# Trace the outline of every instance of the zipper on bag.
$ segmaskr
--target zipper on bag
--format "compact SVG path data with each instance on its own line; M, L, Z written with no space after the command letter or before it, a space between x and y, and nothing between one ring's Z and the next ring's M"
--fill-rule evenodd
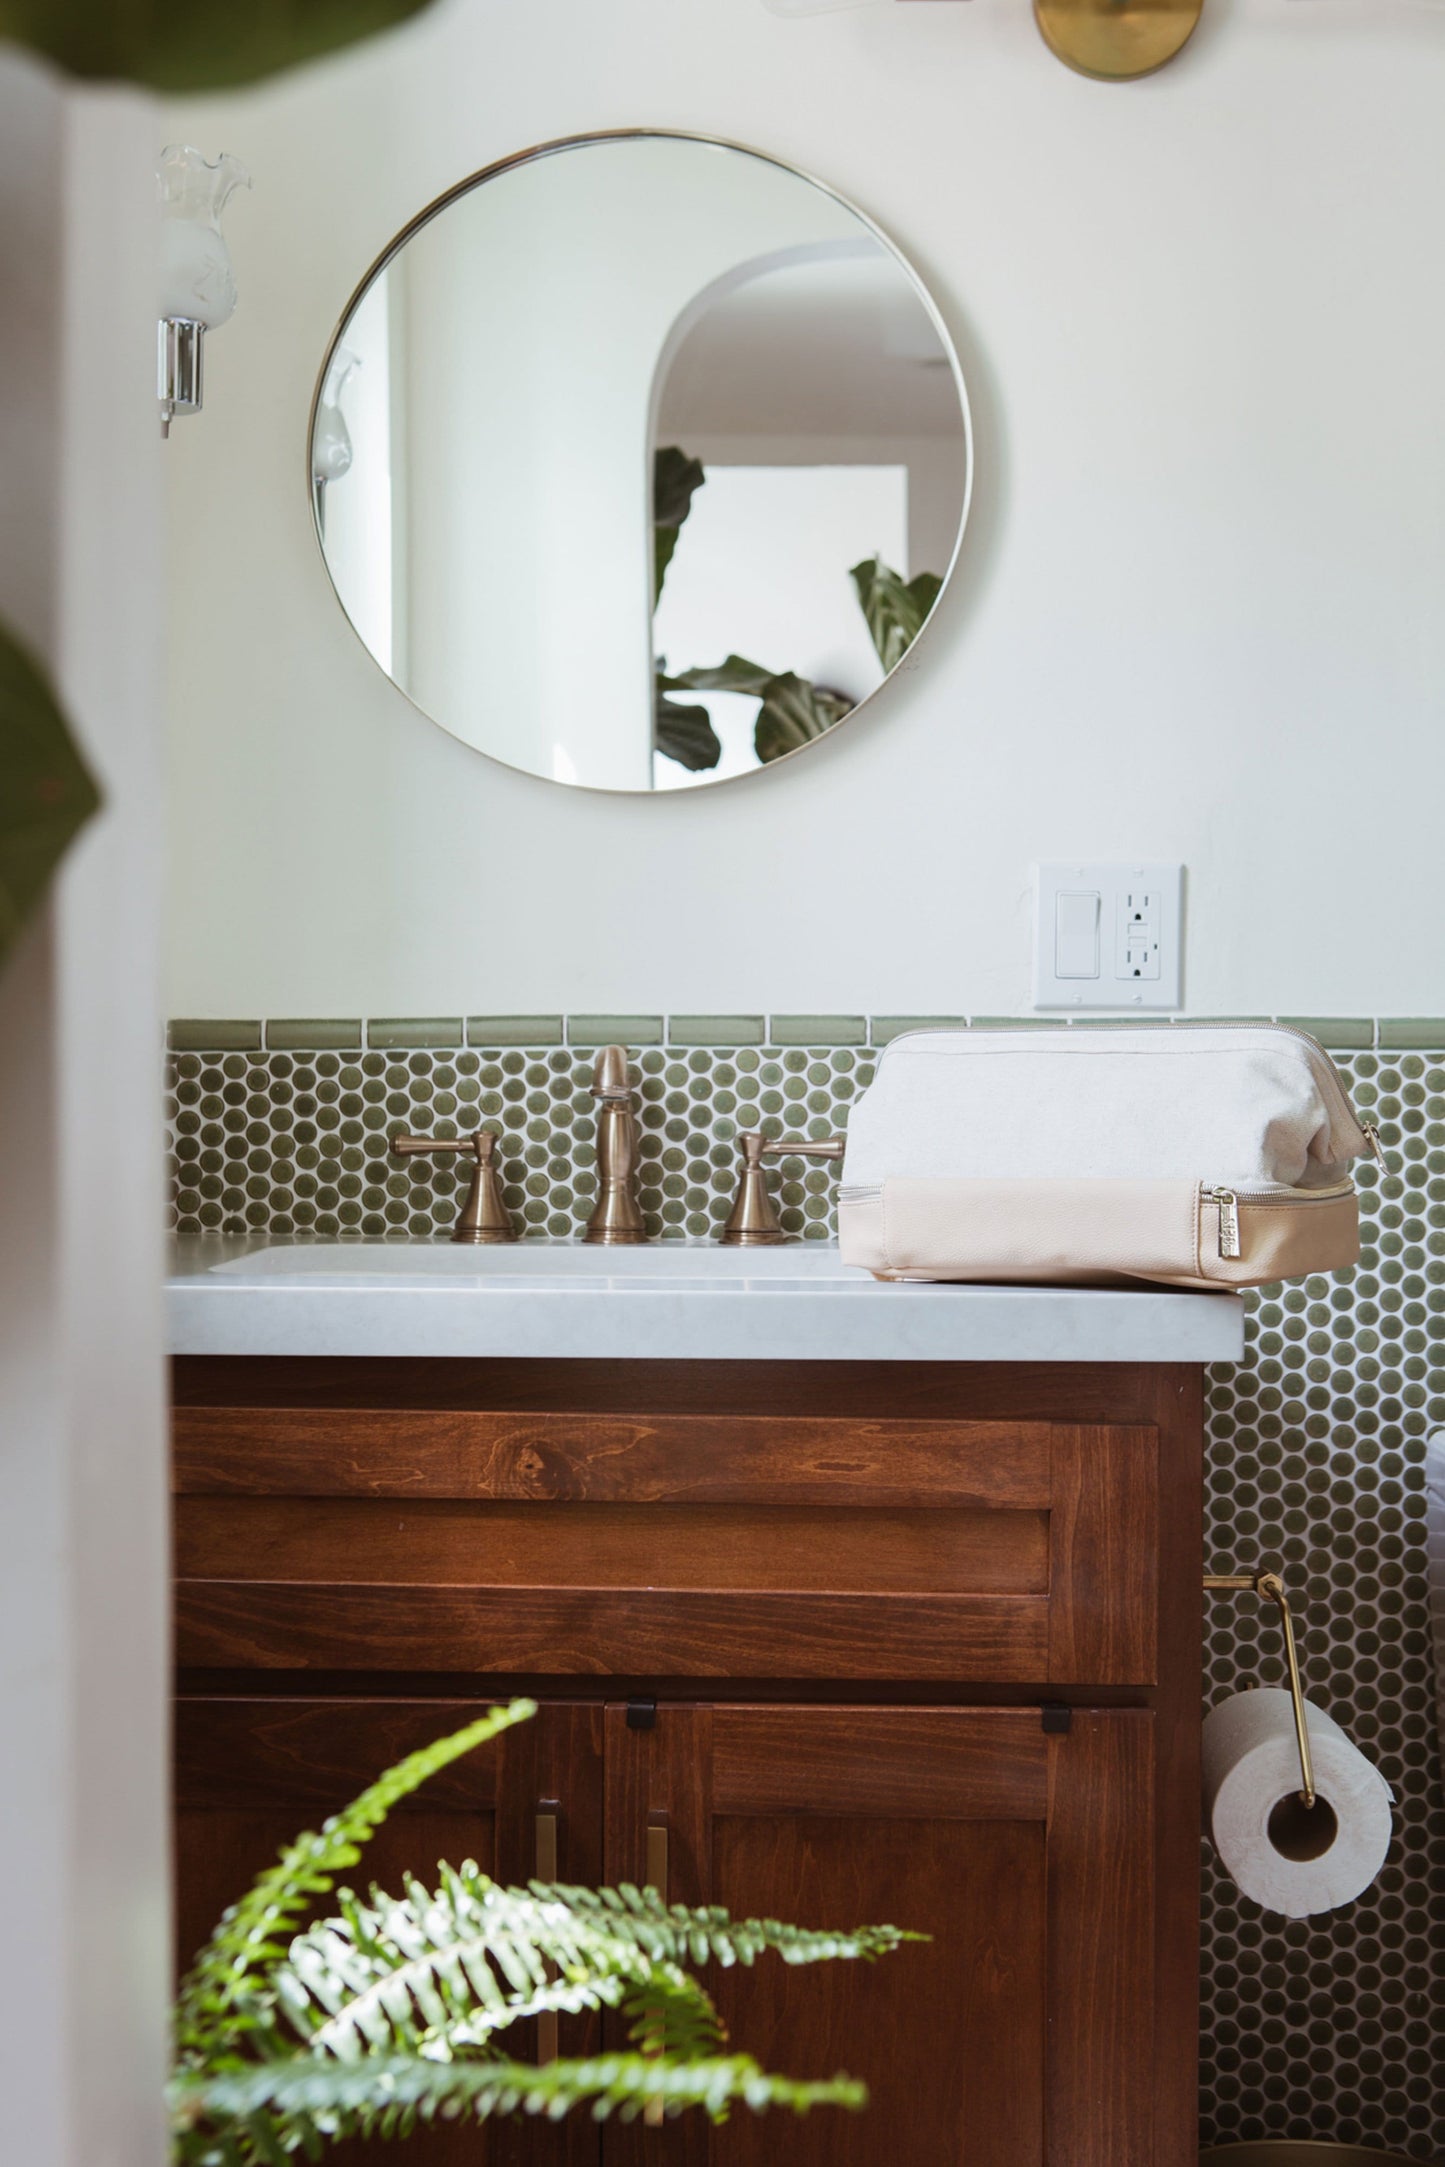
M1218 1255L1221 1261L1239 1261L1242 1257L1241 1207L1258 1206L1299 1209L1335 1202L1354 1193L1354 1183L1348 1180L1329 1188L1312 1191L1301 1191L1286 1187L1246 1189L1239 1186L1200 1184L1200 1201L1215 1203L1219 1214Z

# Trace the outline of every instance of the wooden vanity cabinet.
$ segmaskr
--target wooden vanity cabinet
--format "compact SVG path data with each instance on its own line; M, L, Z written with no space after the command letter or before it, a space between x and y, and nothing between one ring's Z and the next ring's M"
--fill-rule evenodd
M464 1855L509 1881L536 1871L541 1814L555 1827L559 1879L665 1881L669 1898L823 1925L885 1919L932 1935L876 1963L719 1970L710 1980L737 2047L790 2074L861 2074L873 2094L867 2113L673 2122L444 2129L413 2140L415 2167L508 2161L522 2167L753 2167L1181 2167L1195 2157L1201 1512L1199 1372L1172 1367L205 1360L176 1365L179 1935L183 1956L283 1839L346 1800L389 1760L518 1689L540 1699L540 1717L432 1782L380 1834L362 1870L385 1885ZM589 2051L602 2037L595 2019L563 2026L561 2052ZM349 2146L348 2161L395 2155Z

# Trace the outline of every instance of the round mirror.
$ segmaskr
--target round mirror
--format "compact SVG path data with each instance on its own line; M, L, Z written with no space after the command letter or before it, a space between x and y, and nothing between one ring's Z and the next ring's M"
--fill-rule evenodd
M337 597L371 655L414 704L453 734L499 761L557 781L612 791L663 790L730 779L799 752L866 701L898 664L929 615L956 556L972 486L968 405L955 351L921 282L872 222L830 190L765 155L684 134L632 132L564 141L501 163L452 190L401 233L364 280L330 345L313 402L309 467L317 532Z

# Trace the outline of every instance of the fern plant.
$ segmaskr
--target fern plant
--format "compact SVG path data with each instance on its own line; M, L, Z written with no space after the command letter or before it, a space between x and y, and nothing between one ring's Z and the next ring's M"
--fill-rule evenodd
M687 1966L751 1964L767 1952L792 1965L836 1958L873 1958L914 1937L888 1926L819 1933L767 1920L734 1921L720 1908L667 1905L652 1888L501 1887L470 1862L441 1868L435 1889L409 1876L401 1897L335 1887L392 1807L437 1771L535 1713L535 1703L520 1699L401 1761L316 1833L301 1834L223 1917L183 1984L176 2009L176 2064L169 2093L173 2158L189 2167L277 2167L299 2152L316 2160L330 2141L355 2135L405 2136L421 2122L525 2113L556 2119L585 2104L597 2119L700 2108L718 2121L733 2107L864 2106L865 2088L845 2076L807 2083L766 2072L749 2057L727 2051L724 2028L709 1995ZM536 2065L507 2054L505 2033L539 2014L619 2010L628 2028L624 2050ZM333 1891L339 1915L297 1932L305 1915Z

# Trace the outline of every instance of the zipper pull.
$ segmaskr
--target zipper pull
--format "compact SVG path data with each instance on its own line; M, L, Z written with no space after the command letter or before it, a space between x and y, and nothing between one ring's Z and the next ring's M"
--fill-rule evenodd
M1365 1138L1371 1154L1375 1160L1382 1174L1388 1174L1390 1170L1381 1139L1378 1124L1372 1120L1366 1119L1359 1122L1361 1131Z
M1222 1260L1238 1260L1241 1255L1238 1197L1233 1190L1223 1187L1205 1188L1204 1195L1217 1204L1219 1216L1219 1255Z

